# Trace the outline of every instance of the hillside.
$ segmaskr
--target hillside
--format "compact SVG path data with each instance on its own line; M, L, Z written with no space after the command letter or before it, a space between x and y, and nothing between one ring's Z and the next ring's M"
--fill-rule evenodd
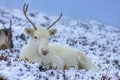
M114 27L108 26L99 22L93 20L81 21L74 20L67 18L63 17L53 28L55 28L58 30L57 34L53 37L51 38L50 42L54 42L60 45L65 45L70 46L79 50L85 53L92 62L99 68L99 72L98 73L94 73L91 71L79 70L75 68L71 68L68 70L52 70L40 71L39 64L36 63L32 64L20 60L19 57L21 47L26 44L26 43L28 39L27 35L24 32L24 28L32 26L28 23L23 14L22 11L18 10L11 10L3 8L0 8L0 20L2 20L6 22L6 26L9 26L9 20L11 19L13 23L12 30L13 28L13 37L14 47L13 52L10 52L10 50L1 50L0 53L0 80L3 78L6 80L120 80L120 34L120 30ZM31 17L32 21L38 26L42 26L46 27L54 21L57 17L53 16L49 16L46 14L41 13L37 12L31 12L33 13L29 13L29 17ZM2 28L2 24L1 26L0 28Z

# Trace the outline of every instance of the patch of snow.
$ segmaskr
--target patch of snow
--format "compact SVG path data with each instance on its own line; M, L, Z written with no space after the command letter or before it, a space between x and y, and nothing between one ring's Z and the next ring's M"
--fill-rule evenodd
M120 30L116 28L109 26L107 26L99 22L93 20L85 21L78 21L67 18L63 18L52 28L56 28L58 30L57 34L53 37L51 38L50 42L54 42L61 45L66 45L77 49L85 53L91 60L99 69L99 73L94 73L91 71L79 70L75 68L71 68L67 70L52 70L40 71L40 69L39 64L36 63L32 64L20 60L19 57L21 47L26 44L27 39L28 39L27 35L25 35L24 30L25 27L32 27L25 18L21 10L9 10L4 8L0 8L0 20L2 20L6 22L6 26L9 26L9 20L11 19L13 23L12 29L13 31L13 39L14 45L13 52L10 52L8 49L0 51L0 74L4 76L6 79L11 80L110 80L119 80L120 78L120 48L119 50L120 44ZM58 17L52 16L52 17L42 13L36 12L28 13L29 16L37 26L42 26L46 27L52 23Z

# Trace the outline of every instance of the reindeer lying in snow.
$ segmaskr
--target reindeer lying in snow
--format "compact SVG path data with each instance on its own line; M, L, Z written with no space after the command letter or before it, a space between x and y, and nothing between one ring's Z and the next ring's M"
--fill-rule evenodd
M27 61L31 63L33 62L42 63L47 66L52 66L53 64L53 68L62 69L67 69L71 67L72 66L76 65L80 68L83 68L89 70L97 71L97 69L87 57L87 56L79 51L68 47L56 45L54 44L49 44L49 38L53 36L58 31L55 29L49 29L61 18L62 14L60 16L55 22L46 29L47 28L41 27L36 27L32 22L27 16L26 14L28 6L28 5L25 4L23 8L23 11L25 16L29 22L33 25L34 29L26 28L25 29L26 34L30 37L29 41L28 41L27 45L23 46L22 50L21 48L20 59Z
M13 46L12 35L12 31L11 27L12 25L12 21L10 19L10 25L9 29L7 29L2 21L0 19L0 23L2 23L2 24L4 28L5 29L0 29L0 50L9 49L13 48L14 44Z

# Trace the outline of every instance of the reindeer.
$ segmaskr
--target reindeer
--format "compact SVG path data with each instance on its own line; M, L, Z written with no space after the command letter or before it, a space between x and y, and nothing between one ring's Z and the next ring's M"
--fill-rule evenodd
M20 55L20 59L25 60L23 61L27 61L31 63L35 62L37 63L41 63L47 66L49 66L53 65L52 67L56 69L68 69L73 66L77 65L79 69L83 68L87 70L90 70L97 71L97 69L87 57L86 55L79 51L75 49L69 47L57 45L58 44L49 43L49 39L53 36L54 36L57 31L56 29L50 29L55 23L59 21L62 16L62 12L60 15L58 19L47 28L43 27L36 27L34 23L29 19L26 13L28 8L28 4L24 4L23 9L24 15L29 22L31 23L34 28L33 29L29 28L25 28L25 33L31 38L27 41L29 42L24 46L22 47Z
M14 47L12 39L12 30L11 25L12 27L12 21L10 19L10 27L7 29L4 24L4 22L0 20L0 23L3 25L4 29L0 29L0 50L8 49L12 50L10 49Z

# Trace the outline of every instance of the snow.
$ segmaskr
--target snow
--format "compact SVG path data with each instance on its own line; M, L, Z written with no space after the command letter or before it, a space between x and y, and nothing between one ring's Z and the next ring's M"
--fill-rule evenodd
M27 35L24 32L24 28L27 27L32 27L27 21L23 15L22 10L21 11L16 9L12 10L11 8L11 10L4 8L0 8L0 19L6 22L6 26L9 26L9 20L11 19L13 23L12 29L13 31L13 39L14 45L13 52L12 52L8 49L0 51L0 79L2 76L2 78L10 80L119 80L120 78L120 48L119 50L120 44L120 30L114 27L109 26L93 20L81 21L79 21L63 17L53 28L56 28L58 32L55 36L50 39L50 42L53 42L62 45L71 46L69 47L75 48L85 53L91 60L99 69L99 73L95 73L91 71L86 71L83 69L80 70L76 68L72 67L70 69L66 70L56 70L48 69L50 70L41 71L40 66L40 64L36 63L31 64L27 62L21 61L19 58L20 50L23 45L25 45L28 39ZM50 16L43 13L35 12L29 13L28 11L28 14L33 21L37 26L42 26L46 27L54 21L57 17L53 16Z

